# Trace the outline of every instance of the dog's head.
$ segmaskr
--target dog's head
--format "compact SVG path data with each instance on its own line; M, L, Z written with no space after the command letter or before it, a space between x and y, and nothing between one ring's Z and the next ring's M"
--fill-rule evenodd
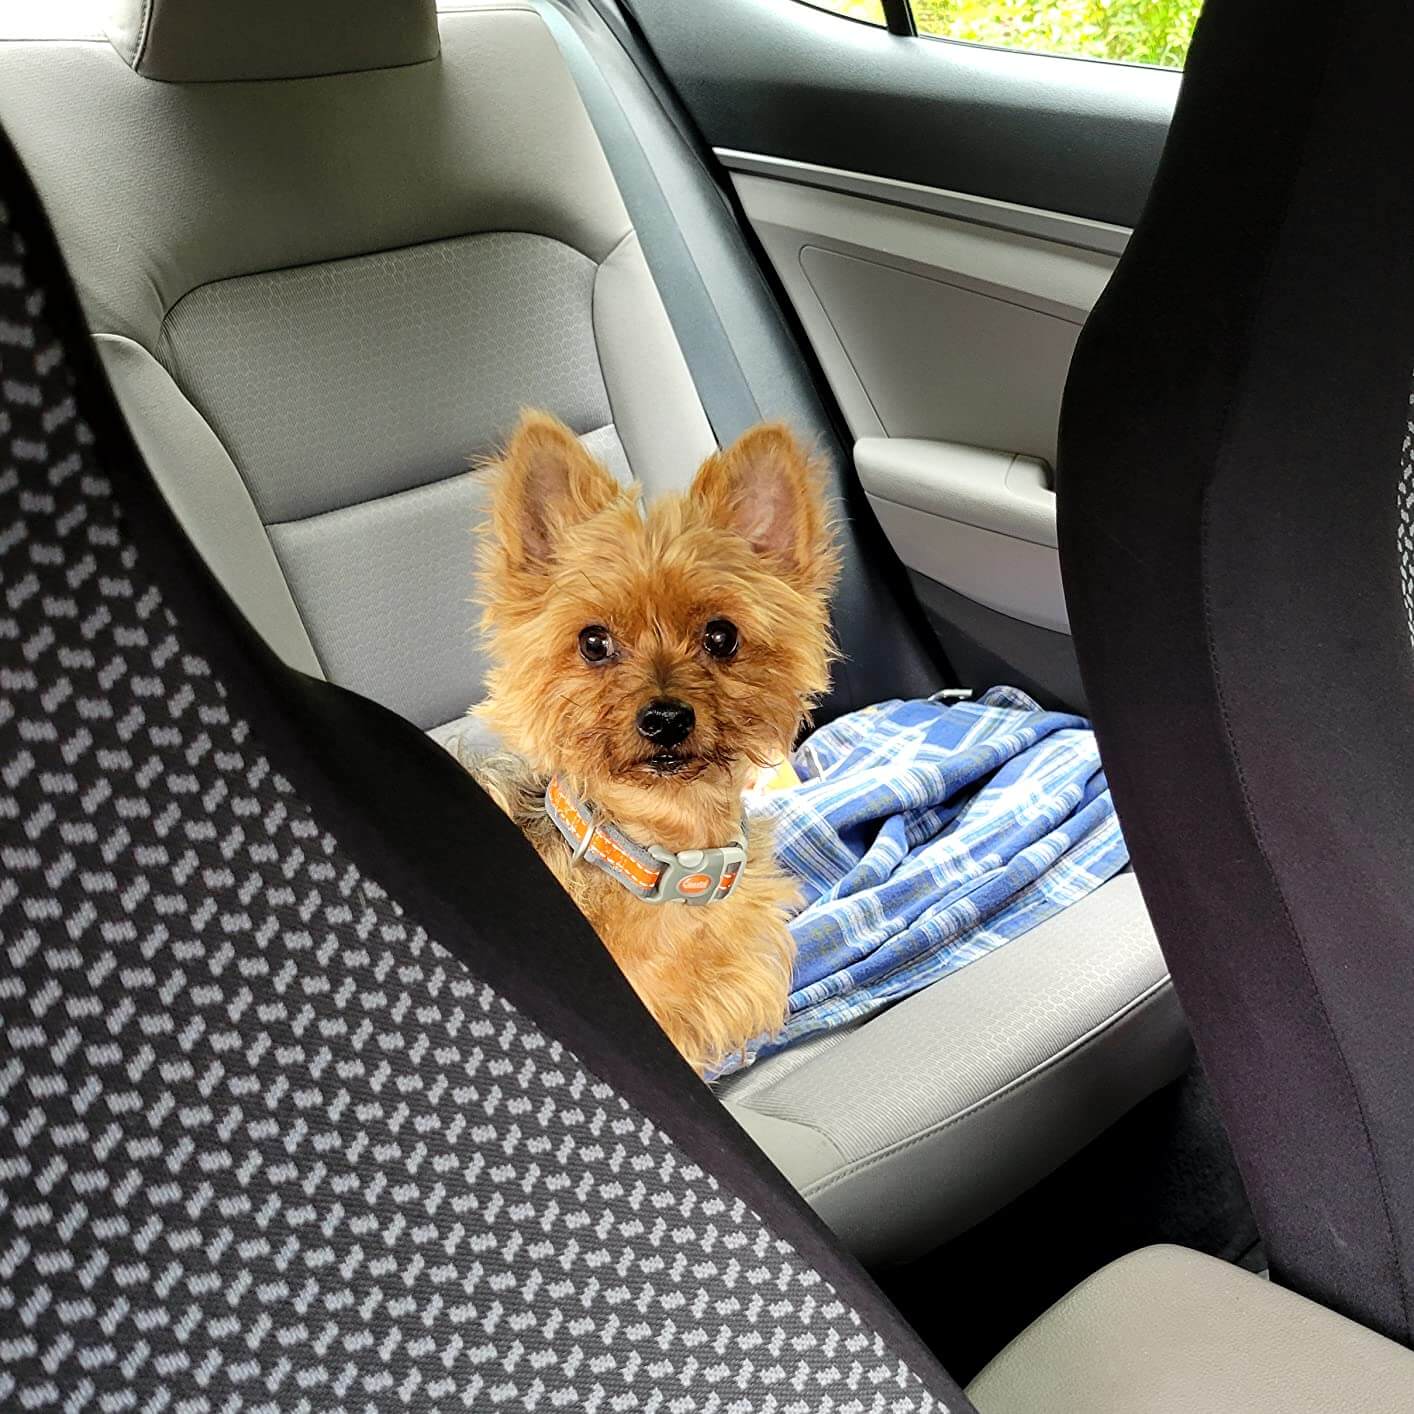
M525 415L495 468L492 512L482 546L480 583L491 666L488 714L509 745L544 773L563 772L599 799L632 788L689 792L699 784L738 789L750 765L767 763L789 748L803 718L827 684L831 645L827 602L839 563L828 523L819 467L782 425L760 426L702 464L687 494L664 497L641 514L637 488L623 488L558 420L535 412Z

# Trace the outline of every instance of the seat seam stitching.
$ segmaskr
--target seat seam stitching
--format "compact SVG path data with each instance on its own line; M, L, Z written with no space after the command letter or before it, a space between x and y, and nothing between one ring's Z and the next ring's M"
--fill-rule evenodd
M145 58L146 48L150 33L151 20L155 6L156 0L144 0L143 14L136 42L132 64L133 72L140 72L140 67Z
M606 267L637 235L631 221L629 228L602 260L596 263L591 282L589 308L590 331L601 384L610 415L610 425L619 427L619 412L605 367L600 332L600 279ZM637 480L629 450L623 441L622 430L618 435L631 480Z
M467 478L477 479L482 468L479 458L476 465L409 486L304 515L263 522L268 530L293 527L341 513L355 511L452 483ZM573 433L578 441L608 430L616 430L616 423L611 420L581 433Z
M597 271L602 262L573 242L543 232L507 227L496 227L484 230L462 231L336 255L324 256L224 275L202 280L186 289L166 306L161 318L158 343L165 335L167 325L179 306L190 297L208 288L241 280L280 276L298 271L336 265L388 255L398 255L432 246L502 235L522 236L558 245L579 255Z
M270 533L270 526L262 517L251 486L229 446L216 430L206 413L191 397L172 372L144 342L129 335L109 330L90 330L90 337L101 363L102 357L100 346L105 342L135 349L152 361L159 373L169 381L173 392L192 412L211 435L228 462L265 538L292 608L296 623L303 634L310 653L319 671L327 679L328 675L314 640L313 629L296 598L289 574ZM231 589L218 577L224 591L232 595Z
M777 1116L765 1111L753 1109L748 1103L733 1107L726 1101L722 1101L723 1107L730 1114L734 1108L739 1112L749 1112L762 1118L806 1129L814 1133L831 1148L841 1161L847 1161L847 1156L835 1138L813 1121L803 1118ZM752 1136L754 1142L761 1143ZM742 1123L738 1118L737 1123Z

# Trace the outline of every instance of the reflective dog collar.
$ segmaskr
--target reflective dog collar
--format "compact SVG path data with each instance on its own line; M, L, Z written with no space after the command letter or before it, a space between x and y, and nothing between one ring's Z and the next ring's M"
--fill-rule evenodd
M580 801L557 776L548 782L545 795L546 813L573 848L573 860L586 860L610 875L645 904L680 903L703 905L729 898L738 883L747 856L744 832L730 845L674 852L655 845L641 846L611 824L597 821L594 810Z

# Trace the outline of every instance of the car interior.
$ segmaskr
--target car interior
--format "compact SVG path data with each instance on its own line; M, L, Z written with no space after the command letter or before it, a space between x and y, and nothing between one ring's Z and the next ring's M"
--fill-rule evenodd
M683 1411L1414 1410L1414 1155L1409 708L1414 699L1411 400L1414 205L1396 135L1414 133L1414 16L1391 1L1208 0L1184 71L927 38L898 0L874 24L794 0L9 0L0 4L0 779L0 1404L18 1409L605 1409ZM485 674L469 601L479 477L524 406L553 411L620 479L683 489L704 457L763 419L789 423L828 463L844 565L832 612L841 655L816 725L875 702L1009 686L1093 720L1133 865L1059 914L898 1004L705 1086L683 1066L535 854L457 764Z

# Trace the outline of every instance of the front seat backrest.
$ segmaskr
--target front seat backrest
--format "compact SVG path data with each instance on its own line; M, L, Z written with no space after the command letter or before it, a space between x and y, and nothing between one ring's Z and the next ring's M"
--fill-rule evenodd
M1414 630L1414 493L1410 419L1414 342L1414 192L1407 171L1414 126L1414 8L1400 0L1350 0L1337 6L1213 0L1199 25L1167 149L1144 218L1077 348L1063 410L1059 466L1061 546L1070 616L1105 765L1147 904L1228 1126L1276 1277L1399 1340L1414 1339Z
M0 1402L6 1409L584 1409L921 1414L972 1407L673 1052L587 926L517 831L446 754L403 720L358 696L289 671L248 628L185 541L137 454L106 385L36 201L0 137L0 1075Z
M598 141L545 23L528 5L473 0L440 16L431 0L257 0L234 11L208 0L126 0L107 39L11 46L5 57L0 114L43 192L108 369L143 451L189 535L254 624L291 664L360 690L428 728L459 716L480 694L467 534L478 513L467 459L492 453L523 405L553 409L621 476L636 475L650 490L683 483L715 443Z

